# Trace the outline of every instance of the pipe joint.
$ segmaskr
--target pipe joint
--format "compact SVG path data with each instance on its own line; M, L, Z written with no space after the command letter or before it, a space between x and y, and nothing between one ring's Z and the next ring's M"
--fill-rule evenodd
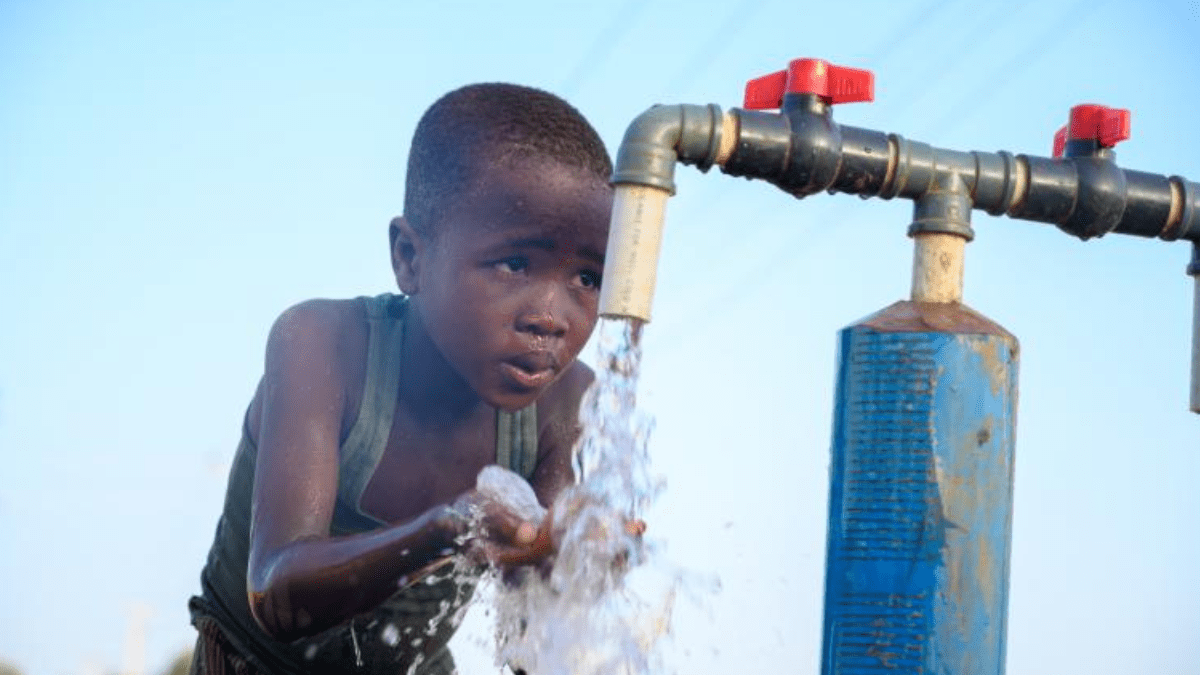
M971 152L974 159L976 176L974 194L974 205L993 216L1003 216L1015 202L1020 193L1018 189L1022 174L1019 164L1011 153L1004 151L995 153L979 152Z
M933 148L928 144L907 139L897 134L892 134L888 137L895 159L891 164L890 179L886 181L880 196L888 200L897 196L916 199L924 194L936 178L936 162Z
M970 222L972 202L962 178L957 173L947 173L938 178L934 185L914 202L914 219L908 230L908 236L914 236L924 233L939 233L957 235L969 242L975 237Z
M1182 238L1191 240L1194 244L1193 250L1195 255L1197 250L1195 246L1200 246L1200 185L1191 182L1180 176L1171 176L1168 180L1171 187L1172 202L1178 201L1179 207L1172 209L1172 214L1178 213L1177 218L1168 218L1169 224L1160 235L1161 239L1172 240ZM1193 264L1197 264L1193 255Z
M656 105L639 115L629 126L620 146L611 182L615 185L628 184L648 186L675 193L674 173L676 162L692 164L705 171L718 161L723 132L722 113L719 106L712 104L706 106L684 104L680 105Z
M678 153L679 161L696 167L703 172L707 172L718 160L723 142L723 118L722 109L715 103L705 106L681 106L681 126L678 144Z

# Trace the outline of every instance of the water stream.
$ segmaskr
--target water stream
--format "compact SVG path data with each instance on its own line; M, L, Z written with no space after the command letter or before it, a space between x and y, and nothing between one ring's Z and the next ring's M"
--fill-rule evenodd
M662 672L657 643L669 632L671 612L684 575L661 559L652 531L644 536L632 530L662 489L663 482L651 474L647 449L651 421L636 409L636 393L641 354L641 322L602 319L595 333L599 350L596 381L585 396L580 414L583 431L573 456L577 482L559 496L553 508L553 531L558 550L551 570L525 570L520 580L496 583L495 594L498 663L519 666L533 675L639 675Z

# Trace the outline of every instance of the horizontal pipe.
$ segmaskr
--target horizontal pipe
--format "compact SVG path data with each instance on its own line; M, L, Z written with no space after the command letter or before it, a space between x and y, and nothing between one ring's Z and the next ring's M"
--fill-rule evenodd
M619 148L612 184L652 188L667 196L675 194L674 170L677 163L691 164L705 171L717 164L727 174L767 180L798 198L825 191L888 199L903 197L919 201L950 181L962 181L971 208L1019 219L1056 224L1061 229L1084 240L1113 232L1168 240L1185 239L1200 243L1200 186L1185 179L1122 169L1116 165L1113 152L1102 149L1082 156L1054 159L1029 155L941 149L897 135L835 124L828 104L812 94L787 94L780 114L734 108L724 113L717 104L652 106L631 123ZM605 284L619 287L600 308L603 315L629 315L648 321L666 197L639 196L622 196L630 208L615 209L611 231L623 251L605 271ZM637 221L635 241L654 241L654 249L623 241L633 217ZM647 211L650 201L664 202Z
M733 109L740 135L732 156L721 166L724 173L767 180L798 198L821 192L843 192L867 197L920 199L948 176L955 175L964 180L974 208L1018 219L1050 223L1083 240L1113 232L1167 240L1186 239L1200 242L1200 186L1183 178L1128 170L1116 166L1114 152L1102 149L1091 155L1058 159L1001 152L960 151L938 148L897 135L834 124L828 106L812 95L787 95L782 114Z

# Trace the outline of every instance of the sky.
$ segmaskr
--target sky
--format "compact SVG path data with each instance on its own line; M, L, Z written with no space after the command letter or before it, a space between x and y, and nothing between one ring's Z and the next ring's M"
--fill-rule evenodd
M306 298L371 295L393 289L384 232L401 209L407 148L417 118L436 97L464 83L499 80L542 87L564 96L588 116L614 153L628 122L654 102L740 105L744 82L806 55L875 72L876 101L838 107L835 120L949 148L1047 155L1072 105L1091 102L1132 109L1133 138L1116 149L1121 166L1200 181L1200 4L1194 0L802 3L791 0L568 2L79 2L0 0L0 629L0 657L38 675L109 672L131 664L122 649L133 617L144 616L145 665L152 673L195 639L186 610L213 533L243 412L259 376L267 330L280 311ZM680 672L815 672L819 664L836 331L908 295L911 204L821 194L798 201L768 185L680 167L667 218L653 322L647 328L641 401L656 423L649 450L667 487L647 518L670 559L722 587L677 609L669 663ZM1187 411L1192 295L1187 245L1119 236L1082 243L1046 225L976 214L966 261L965 302L1019 336L1021 353L1008 640L1008 673L1200 673L1200 489L1200 417ZM464 670L490 673L485 621L477 613L456 645Z

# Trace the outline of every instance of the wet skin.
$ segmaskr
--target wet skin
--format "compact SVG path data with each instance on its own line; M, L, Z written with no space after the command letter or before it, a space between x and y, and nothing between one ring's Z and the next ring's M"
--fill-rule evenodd
M482 499L472 488L480 468L495 462L495 409L516 410L538 402L539 458L531 483L544 507L571 481L570 450L578 434L577 405L593 374L575 359L594 328L612 195L605 181L583 170L543 160L519 160L494 169L456 203L430 237L418 234L400 217L390 227L393 267L399 288L410 296L395 417L385 453L362 498L363 511L389 524L381 529L346 537L328 536L338 486L338 448L355 421L364 383L368 325L359 300L313 300L289 309L277 321L268 340L265 374L250 408L249 429L258 448L247 586L252 612L265 630L283 641L314 634L375 606L458 546L454 540L463 530L462 509L469 504L483 505L489 540L468 542L471 551L501 564L534 563L545 554L545 531Z

